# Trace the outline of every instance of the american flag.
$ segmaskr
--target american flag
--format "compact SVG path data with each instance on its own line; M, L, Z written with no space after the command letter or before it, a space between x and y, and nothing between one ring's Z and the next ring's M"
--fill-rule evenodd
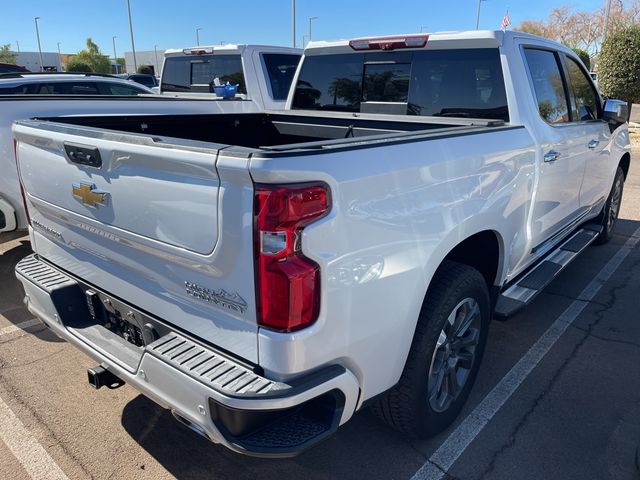
M501 28L504 32L511 24L511 22L509 17L508 10L507 10L502 20L501 24Z

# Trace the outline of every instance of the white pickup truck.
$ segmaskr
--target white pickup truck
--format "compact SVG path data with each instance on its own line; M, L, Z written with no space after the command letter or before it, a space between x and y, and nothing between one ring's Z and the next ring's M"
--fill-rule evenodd
M451 424L469 395L483 356L490 318L507 318L526 305L572 260L592 242L606 242L612 235L631 158L624 102L601 99L587 71L571 50L538 37L516 32L477 31L316 43L307 49L296 74L286 111L249 114L73 117L19 121L12 127L17 140L17 162L30 220L33 254L17 264L16 274L25 287L27 308L57 333L101 364L88 372L93 386L126 382L173 412L176 418L200 434L235 451L258 456L292 456L326 438L367 404L390 425L413 437L435 434Z
M249 100L255 103L257 111L268 109L284 109L291 84L302 53L301 49L275 46L226 44L218 46L201 46L182 49L169 49L165 53L159 92L166 95L189 97L215 96L213 88L215 77L222 84L238 85L237 95L233 100ZM232 101L226 98L225 102Z

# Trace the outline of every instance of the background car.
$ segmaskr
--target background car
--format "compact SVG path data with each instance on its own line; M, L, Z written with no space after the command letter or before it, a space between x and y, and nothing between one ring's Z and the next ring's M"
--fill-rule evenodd
M119 74L118 77L136 82L141 84L149 88L155 87L159 86L159 82L157 78L153 75L149 74L139 74Z
M107 75L76 73L11 73L7 74L0 74L0 95L14 94L12 95L102 95L130 96L153 93L150 89L134 82Z
M29 72L29 70L22 66L16 65L14 64L0 63L0 74L4 73L25 72Z

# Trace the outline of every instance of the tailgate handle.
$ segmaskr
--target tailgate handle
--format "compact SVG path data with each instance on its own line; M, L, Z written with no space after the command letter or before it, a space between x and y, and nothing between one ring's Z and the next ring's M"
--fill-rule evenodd
M77 164L84 165L96 168L101 168L102 165L102 161L98 147L77 144L69 142L64 142L64 148L67 156L70 161Z

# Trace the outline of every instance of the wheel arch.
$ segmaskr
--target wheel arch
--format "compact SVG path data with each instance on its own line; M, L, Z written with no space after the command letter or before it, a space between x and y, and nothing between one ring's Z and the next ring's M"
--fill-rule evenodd
M631 157L630 152L625 152L622 156L618 164L620 168L622 168L624 175L625 180L626 180L629 172L630 167L630 163Z
M478 270L484 277L489 290L498 285L499 285L502 274L504 254L504 243L501 235L495 230L488 229L477 232L465 238L450 249L441 261L440 265L446 260L458 262L472 267Z

